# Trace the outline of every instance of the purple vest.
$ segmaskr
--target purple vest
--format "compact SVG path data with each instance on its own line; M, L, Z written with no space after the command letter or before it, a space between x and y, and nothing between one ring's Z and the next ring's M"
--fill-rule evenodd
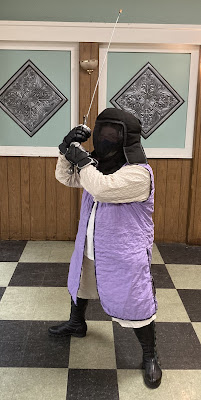
M94 233L95 270L97 283L97 287L102 307L107 314L114 317L127 320L142 320L150 318L157 311L157 304L154 291L152 275L150 271L154 230L152 215L154 208L154 181L152 169L148 164L139 164L150 172L151 182L151 190L149 198L143 202L120 203L116 204L112 203L104 203L98 202L96 211ZM84 191L82 201L79 225L75 243L75 248L71 260L68 278L68 289L75 303L78 291L83 259L87 227L93 204L93 198L88 192Z

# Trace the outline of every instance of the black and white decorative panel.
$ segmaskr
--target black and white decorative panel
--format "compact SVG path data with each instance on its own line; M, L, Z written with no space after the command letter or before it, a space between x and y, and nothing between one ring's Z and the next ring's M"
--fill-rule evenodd
M0 106L24 131L31 137L63 106L68 100L45 75L36 67L31 60L28 60L7 82L0 90Z
M116 107L132 113L142 121L142 136L146 139L165 121L185 102L178 93L174 89L151 64L148 62L145 66L136 73L113 97L110 101L111 104Z

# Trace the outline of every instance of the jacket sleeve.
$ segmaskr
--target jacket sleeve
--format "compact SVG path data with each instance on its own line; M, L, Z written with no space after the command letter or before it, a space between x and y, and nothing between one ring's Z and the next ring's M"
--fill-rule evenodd
M74 169L74 173L72 174L69 173L69 170L71 166L71 163L67 160L66 160L65 156L60 154L58 158L55 172L55 176L58 181L66 186L78 188L82 188L81 184L80 183L80 179L76 166Z
M100 172L94 167L94 166L90 165L80 171L80 182L83 187L93 196L95 201L110 203L118 203L141 202L147 200L150 194L151 180L149 171L145 168L141 166L135 165L128 165L123 167L114 173L108 175L104 175Z

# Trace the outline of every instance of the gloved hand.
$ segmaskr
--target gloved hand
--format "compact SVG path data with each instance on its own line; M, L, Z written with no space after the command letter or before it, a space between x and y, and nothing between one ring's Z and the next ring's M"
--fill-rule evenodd
M98 164L97 160L96 160L92 158L90 153L85 150L81 145L80 143L76 142L72 142L67 150L65 154L66 159L72 164L77 166L79 170L91 164L96 166Z
M63 142L59 145L59 149L62 154L65 154L71 143L72 142L77 142L81 143L87 141L90 136L91 136L91 132L90 128L85 125L78 125L78 126L74 128L64 137Z

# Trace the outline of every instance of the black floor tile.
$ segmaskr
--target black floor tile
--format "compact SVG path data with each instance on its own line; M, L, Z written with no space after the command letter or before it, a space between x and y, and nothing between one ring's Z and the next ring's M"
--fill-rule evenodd
M45 277L44 276L43 286L49 287L47 286L62 287L66 287L67 285L67 281L69 269L69 263L49 263L51 264L46 264Z
M178 289L178 292L184 305L187 312L191 321L194 322L201 322L201 290L183 289Z
M18 263L18 264L10 281L9 286L25 286L58 287L67 287L67 277L69 269L69 263Z
M89 300L88 307L87 305L86 318L87 320L98 321L111 321L112 319L110 316L105 313L101 305L99 300L98 299L96 300Z
M4 342L0 342L0 367L22 367L22 362L24 354L25 346L25 342L17 341L7 341L6 343Z
M67 400L119 400L118 388L117 379L117 370L87 370L69 369L68 377L68 381Z
M165 244L157 243L157 246L159 250L165 264L201 264L201 246L190 246L183 244L176 244L178 243L170 244Z
M31 321L9 321L0 321L0 367L22 367L22 363L24 355L27 337L31 325Z
M0 342L17 342L22 343L26 341L28 335L31 328L31 325L32 321L19 321L21 320L15 321L5 320L1 320L0 323Z
M26 346L22 363L22 367L39 368L68 368L69 360L70 337L66 338L47 338L45 342L45 340L38 340L40 341L32 340L28 340Z
M27 242L28 241L0 241L0 262L6 261L8 262L12 262L19 261L19 260Z
M6 287L0 287L0 301L6 289Z
M70 344L70 337L64 338L56 338L48 336L48 326L55 325L62 323L59 321L54 322L46 321L0 321L0 367L28 367L37 368L68 368Z
M9 283L9 286L42 286L43 280L44 280L45 270L45 263L38 264L36 263L18 263L18 264Z
M158 288L175 288L175 287L169 274L165 265L159 264L152 264L151 268L151 272L154 279L155 287Z
M61 321L33 321L31 326L27 340L23 358L22 367L43 368L68 368L69 361L70 341L70 337L56 338L48 335L48 327L53 325L57 325L61 323Z
M113 321L114 341L115 345L116 361L118 369L137 369L141 368L142 362L142 350L137 338L132 328L123 328L117 323Z
M200 343L194 330L190 323L164 323L156 323L157 347L160 361L163 369L182 369L186 370L195 369L201 369L201 348Z

